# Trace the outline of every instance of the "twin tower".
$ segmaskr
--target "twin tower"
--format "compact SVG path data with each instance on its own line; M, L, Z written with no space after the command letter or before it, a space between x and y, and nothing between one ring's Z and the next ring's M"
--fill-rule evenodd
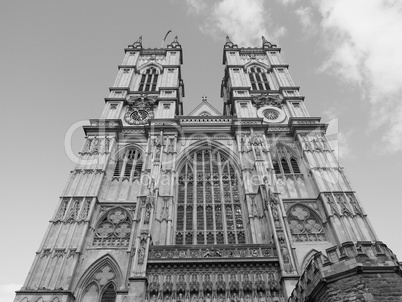
M310 116L277 46L262 37L262 47L242 48L227 39L223 49L224 76L221 87L223 115L205 100L188 115L183 115L184 84L181 77L182 49L177 38L164 48L155 49L143 48L141 39L128 46L100 118L90 120L90 125L84 127L86 139L78 161L70 175L23 287L17 293L14 302L189 302L382 301L402 301L402 274L397 258L377 237L357 197L325 136L327 125Z

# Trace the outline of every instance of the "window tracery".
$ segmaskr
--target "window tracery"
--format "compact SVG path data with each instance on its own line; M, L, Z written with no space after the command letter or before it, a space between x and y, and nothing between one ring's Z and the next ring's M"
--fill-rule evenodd
M115 302L116 298L116 292L114 287L113 284L110 284L106 289L103 294L101 300L101 302Z
M277 146L273 152L273 158L272 162L274 171L276 175L277 183L278 190L282 193L285 198L307 197L307 192L304 175L301 171L298 161L294 155L284 146Z
M251 67L248 72L250 81L252 88L252 90L270 90L270 86L267 78L267 74L265 70L259 67Z
M238 179L235 170L224 155L218 151L213 151L209 149L205 149L194 152L190 155L184 165L179 174L178 193L178 202L176 216L176 244L238 244L245 243L246 239L238 186Z
M312 210L302 205L295 205L289 209L288 214L288 221L291 234L294 241L321 241L326 240L323 224L317 214Z
M142 74L140 83L138 91L156 91L158 78L158 72L156 68L152 67L150 68L149 68Z
M107 246L124 247L128 246L130 238L131 230L132 226L130 216L124 209L116 208L111 210L101 218L96 227L94 236L93 245L98 246Z

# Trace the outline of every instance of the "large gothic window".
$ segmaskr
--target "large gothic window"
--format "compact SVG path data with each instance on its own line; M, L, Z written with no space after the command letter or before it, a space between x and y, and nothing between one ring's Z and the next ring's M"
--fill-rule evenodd
M238 177L235 170L227 159L221 152L207 149L194 152L189 156L179 174L177 211L176 215L176 244L238 244L245 243L245 233L238 184Z
M294 155L284 146L277 146L273 151L273 159L272 161L274 170L276 175L277 185L278 190L284 198L294 198L307 197L307 193L304 176L301 172L298 161Z
M142 161L142 156L140 151L136 149L127 149L122 154L121 152L117 161L113 176L116 177L125 177L132 180L137 179L140 177L143 162Z
M320 219L316 213L312 210L302 205L295 205L289 209L288 214L287 212L289 226L293 241L321 241L326 240L323 225Z
M259 67L251 67L248 72L250 81L251 82L252 90L270 90L270 88L269 83L267 78L267 74L264 70Z
M140 83L138 91L156 91L158 78L158 72L156 68L152 67L150 68L149 68L142 74Z

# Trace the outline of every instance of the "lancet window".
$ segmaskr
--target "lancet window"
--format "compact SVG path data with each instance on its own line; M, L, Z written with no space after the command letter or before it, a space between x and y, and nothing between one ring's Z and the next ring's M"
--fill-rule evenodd
M140 151L136 149L128 149L120 154L117 161L113 176L116 177L125 177L132 180L138 179L140 177L142 168L143 161L142 160L142 156Z
M156 68L152 67L150 68L149 68L142 74L138 91L156 91L158 79L158 72Z
M276 177L278 190L282 193L284 198L288 198L307 197L307 193L304 176L300 168L299 163L294 154L287 149L286 147L282 146L277 146L276 150L273 150L273 158L272 162Z
M101 302L115 302L116 298L116 292L114 287L113 284L110 284L106 289L103 294L101 300Z
M288 214L288 220L289 226L293 241L321 241L326 240L323 225L320 218L318 216L313 210L305 206L301 205L295 205L289 209Z
M252 90L270 90L270 86L268 81L267 74L262 68L258 67L251 67L248 72L251 85L252 86Z
M115 208L110 211L101 218L97 225L95 229L95 233L93 243L96 246L102 246L107 247L111 246L120 247L124 247L128 246L130 238L132 223L129 214L123 209L119 208Z
M189 156L179 174L178 192L178 196L176 216L176 244L241 244L246 242L242 207L238 185L238 177L236 171L230 163L225 155L218 151L214 151L210 149L205 149L194 152Z

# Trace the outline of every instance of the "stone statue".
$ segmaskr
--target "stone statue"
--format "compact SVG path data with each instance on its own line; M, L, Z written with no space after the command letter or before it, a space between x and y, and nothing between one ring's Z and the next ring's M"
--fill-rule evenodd
M183 293L179 293L179 295L176 302L184 302L184 300L182 294Z
M262 292L259 292L258 301L259 302L266 302L266 301L265 297L264 297Z

